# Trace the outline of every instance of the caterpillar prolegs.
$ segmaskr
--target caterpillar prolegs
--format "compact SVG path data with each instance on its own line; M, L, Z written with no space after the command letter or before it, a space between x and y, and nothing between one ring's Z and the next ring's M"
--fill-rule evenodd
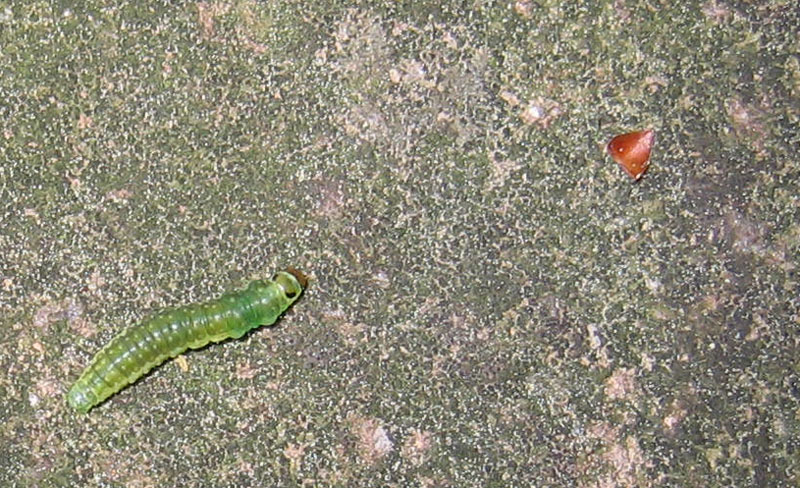
M123 331L98 352L67 394L68 405L85 414L92 408L168 359L176 356L190 348L194 349L231 338L239 338L253 328L274 323L280 315L294 303L307 285L307 278L300 272L292 268L276 273L272 279L252 281L244 290L228 293L215 300L167 310Z

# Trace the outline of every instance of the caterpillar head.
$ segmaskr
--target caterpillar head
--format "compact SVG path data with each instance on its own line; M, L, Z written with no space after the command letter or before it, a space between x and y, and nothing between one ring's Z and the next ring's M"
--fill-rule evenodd
M308 285L308 278L301 272L293 268L287 268L286 270L276 273L272 280L282 289L284 295L289 302L294 302Z

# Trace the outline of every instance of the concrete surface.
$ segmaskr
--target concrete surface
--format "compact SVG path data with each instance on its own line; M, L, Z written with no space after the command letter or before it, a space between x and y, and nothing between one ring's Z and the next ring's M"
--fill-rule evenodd
M222 2L1 2L0 16L0 486L206 487L211 486L483 487L796 486L800 483L800 393L798 273L800 150L800 11L794 2L491 2L241 2ZM162 307L204 300L287 266L297 267L311 276L310 290L278 324L233 341L184 354L84 416L68 409L63 395L95 352L117 332ZM650 170L635 184L603 152L614 134L650 127L657 133Z

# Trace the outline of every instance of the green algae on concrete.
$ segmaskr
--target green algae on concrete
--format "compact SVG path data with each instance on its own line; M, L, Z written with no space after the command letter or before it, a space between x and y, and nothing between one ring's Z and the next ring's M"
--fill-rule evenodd
M797 283L800 80L795 27L800 20L789 2L750 4L717 1L648 5L619 2L344 3L218 1L190 3L146 2L69 6L48 2L0 3L0 312L0 485L17 486L248 486L791 486L799 483L798 298ZM288 265L310 271L309 292L278 326L214 348L190 352L82 418L69 411L62 396L95 349L123 328L164 305L202 300ZM604 155L603 146L616 133L648 127L657 131L651 169L635 185Z

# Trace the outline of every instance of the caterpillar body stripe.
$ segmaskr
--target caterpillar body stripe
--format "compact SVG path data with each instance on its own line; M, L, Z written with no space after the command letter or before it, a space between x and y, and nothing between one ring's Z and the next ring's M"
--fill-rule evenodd
M274 323L280 315L294 303L307 285L307 278L300 272L291 268L277 273L271 280L252 281L246 289L226 294L215 300L167 310L123 331L98 352L67 394L67 403L79 412L85 413L169 358L175 357L190 348L194 349L231 338L239 338L253 328Z

